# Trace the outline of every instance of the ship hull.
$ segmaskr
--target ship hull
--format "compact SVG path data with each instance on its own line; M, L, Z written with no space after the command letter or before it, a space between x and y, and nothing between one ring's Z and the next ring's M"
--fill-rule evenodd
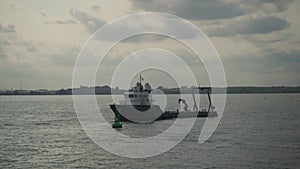
M130 105L117 105L113 104L109 106L111 107L111 108L115 114L115 115L119 117L119 121L135 122L140 123L147 123L159 120L164 120L177 118L181 118L202 117L215 117L217 116L217 112L213 111L207 112L209 111L185 111L181 112L175 111L167 111L163 112L158 105L140 105L136 106Z
M114 105L110 105L111 108L115 114L115 115L119 114L120 116L120 121L127 121L141 123L148 123L153 121L160 117L163 112L158 105L116 105L112 104Z

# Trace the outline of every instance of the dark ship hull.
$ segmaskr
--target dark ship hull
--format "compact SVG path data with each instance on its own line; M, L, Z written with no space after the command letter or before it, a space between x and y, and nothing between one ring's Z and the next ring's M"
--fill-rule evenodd
M213 111L185 111L181 112L175 111L167 111L163 112L158 105L117 105L113 104L109 106L113 111L115 114L116 118L120 121L143 123L147 123L159 120L164 120L178 118L182 118L201 117L215 117L217 116L217 112Z

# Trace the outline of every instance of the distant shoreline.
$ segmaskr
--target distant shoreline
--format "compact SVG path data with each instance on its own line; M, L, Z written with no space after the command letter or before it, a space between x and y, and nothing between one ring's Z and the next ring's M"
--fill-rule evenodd
M57 94L35 94L37 95L31 94L13 94L15 95L9 94L11 95L5 94L0 94L0 98L2 96L6 97L4 96L72 96L72 94L59 95ZM250 94L248 95L261 94L275 94L273 95L278 94L300 94L300 93L225 93L228 95L243 95ZM110 96L111 94L95 94L97 96ZM83 96L91 95L93 94L79 94ZM177 94L165 94L168 95L179 95ZM111 95L123 95L121 94L113 94ZM181 93L184 94L188 94L186 93ZM218 95L218 93L215 94Z
M108 86L104 86L88 87L82 86L79 88L74 88L55 90L40 89L36 90L12 90L0 91L0 95L70 95L74 94L79 95L112 95L110 94L118 95L122 95L126 90L120 90L117 88L113 89ZM226 87L226 94L289 94L300 93L300 86L293 87L287 86L260 87L250 86L245 87ZM194 90L198 90L197 87L193 87L171 88L166 88L160 87L156 89L168 94L192 94ZM224 93L224 88L213 88L213 94L220 94ZM200 93L203 94L207 93L207 91L199 90ZM155 93L156 88L153 92Z

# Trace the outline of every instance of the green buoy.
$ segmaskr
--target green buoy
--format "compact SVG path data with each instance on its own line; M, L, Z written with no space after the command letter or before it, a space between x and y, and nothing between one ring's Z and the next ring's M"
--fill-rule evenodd
M115 108L114 114L115 112L115 121L112 125L112 128L122 128L122 123L120 121L120 114Z
M118 122L111 125L113 126L111 127L116 128L122 128L122 123Z

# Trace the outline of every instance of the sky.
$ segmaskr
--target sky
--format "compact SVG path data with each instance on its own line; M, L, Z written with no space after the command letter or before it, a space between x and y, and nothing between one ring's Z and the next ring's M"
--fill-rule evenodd
M0 89L20 88L25 89L56 89L72 87L72 76L74 67L79 51L91 35L97 30L106 24L114 20L127 15L143 12L159 12L172 14L187 20L195 25L206 34L220 55L224 68L228 86L300 86L300 80L300 24L299 20L300 12L300 1L296 0L193 0L176 0L172 1L150 0L103 0L95 1L73 0L57 0L51 1L29 0L25 1L17 0L0 0ZM106 56L103 67L99 67L96 83L100 85L110 84L112 69L112 65L116 65L133 52L140 49L158 47L174 52L185 60L196 74L197 80L204 85L210 84L202 63L194 61L194 54L176 40L156 35L146 35L131 38L115 46ZM156 79L154 86L158 86L162 83L167 86L174 82L161 73L154 71L154 73L145 73L149 78ZM128 27L132 26L132 23L128 23Z

